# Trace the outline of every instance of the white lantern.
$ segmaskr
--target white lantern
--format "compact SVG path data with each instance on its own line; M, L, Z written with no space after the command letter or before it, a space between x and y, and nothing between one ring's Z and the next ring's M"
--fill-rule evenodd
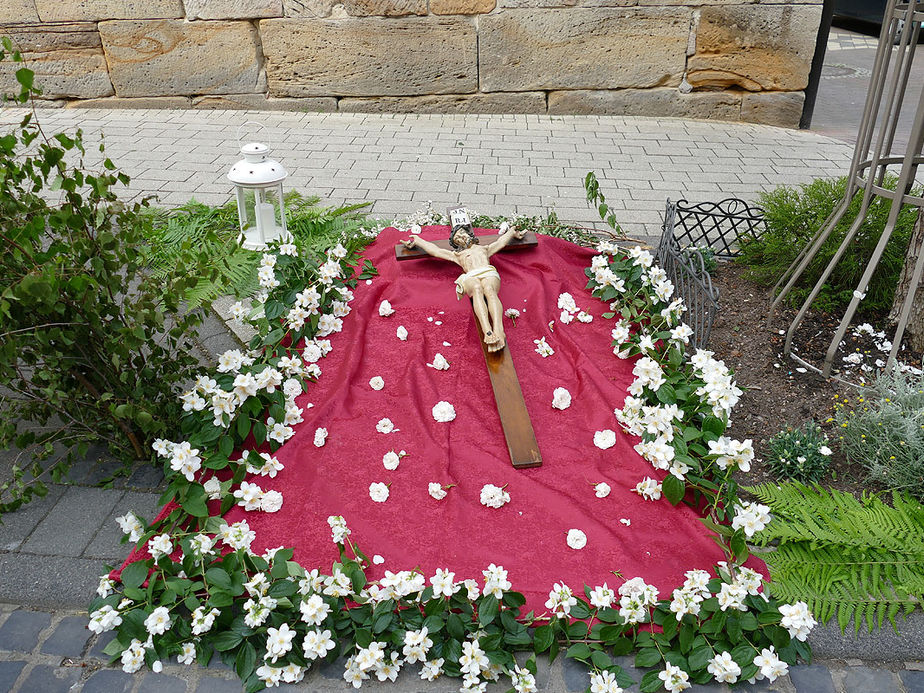
M241 236L240 241L243 247L250 250L264 250L268 244L277 240L287 240L291 238L286 228L282 181L287 177L287 172L279 162L269 158L270 148L263 143L250 143L241 147L240 153L244 158L236 163L227 175L235 186Z

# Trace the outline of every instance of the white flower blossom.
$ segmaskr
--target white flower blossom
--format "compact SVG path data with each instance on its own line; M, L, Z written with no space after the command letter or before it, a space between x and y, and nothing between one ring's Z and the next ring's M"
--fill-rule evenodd
M437 500L441 500L446 497L447 493L446 489L442 485L437 482L429 482L428 487L428 492L430 496Z
M552 407L556 409L563 410L567 409L572 404L572 397L569 391L563 387L557 387L553 392Z
M384 379L380 376L375 376L369 380L369 384L370 388L376 391L379 391L383 389L385 384Z
M389 488L387 484L379 482L372 482L369 487L369 495L372 500L379 503L383 503L389 498Z
M573 596L573 592L568 586L563 583L555 583L549 594L549 598L545 603L545 607L550 610L553 616L564 617L569 617L571 612L571 608L577 604L577 599Z
M600 482L594 485L595 496L598 498L603 498L607 497L611 493L611 489L610 485L605 482Z
M593 438L594 445L600 449L605 450L614 446L616 442L616 435L614 431L608 429L595 432Z
M376 426L376 430L380 433L386 434L394 432L400 429L395 428L394 424L391 420L387 418L383 418L377 422Z
M579 529L569 529L567 535L567 545L571 548L577 550L583 549L587 543L587 538L585 533Z
M547 342L545 337L538 338L540 339L533 340L536 345L535 351L544 358L548 357L554 354L554 350Z
M446 401L440 401L432 408L432 415L435 421L440 422L450 422L456 418L456 412L452 404Z
M328 432L327 428L320 428L320 427L315 430L313 442L314 446L319 448L324 446L326 442L328 436Z
M388 300L382 300L379 305L378 314L383 317L391 316L395 311L392 306Z
M399 325L396 331L396 335L400 341L407 341L409 333L407 329L403 325Z
M499 508L510 501L510 497L509 493L505 491L503 487L499 487L492 484L485 484L481 490L480 495L480 500L481 504L491 508Z
M434 358L432 363L427 363L426 365L437 370L449 370L450 364L445 357L441 353L437 353Z

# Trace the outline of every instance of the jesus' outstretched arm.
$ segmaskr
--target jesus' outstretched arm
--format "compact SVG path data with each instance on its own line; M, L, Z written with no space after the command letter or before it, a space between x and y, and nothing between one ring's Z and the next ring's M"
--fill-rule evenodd
M514 239L522 239L526 232L519 230L514 227L509 227L505 221L501 226L500 230L501 234L498 239L486 247L486 252L489 257L504 248Z
M413 235L408 239L401 242L409 249L417 247L432 256L453 262L458 264L455 253L444 249L428 241L423 240L416 235Z

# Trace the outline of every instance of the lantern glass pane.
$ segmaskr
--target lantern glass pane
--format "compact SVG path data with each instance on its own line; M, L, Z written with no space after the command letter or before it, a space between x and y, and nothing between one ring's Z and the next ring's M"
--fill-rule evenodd
M241 222L241 230L246 231L256 227L256 209L257 199L256 190L249 188L238 188L238 196L239 214Z

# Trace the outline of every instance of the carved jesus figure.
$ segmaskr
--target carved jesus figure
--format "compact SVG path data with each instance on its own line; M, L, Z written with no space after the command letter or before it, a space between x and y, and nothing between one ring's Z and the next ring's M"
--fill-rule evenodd
M490 264L489 258L507 245L515 238L521 239L526 232L509 228L505 222L500 228L501 236L488 246L481 247L470 225L454 225L448 241L455 251L448 251L414 235L402 242L408 248L419 248L431 256L454 262L465 271L455 280L457 300L464 294L472 299L473 308L484 335L484 343L489 351L501 351L506 344L503 323L503 307L498 296L500 277L495 267Z

